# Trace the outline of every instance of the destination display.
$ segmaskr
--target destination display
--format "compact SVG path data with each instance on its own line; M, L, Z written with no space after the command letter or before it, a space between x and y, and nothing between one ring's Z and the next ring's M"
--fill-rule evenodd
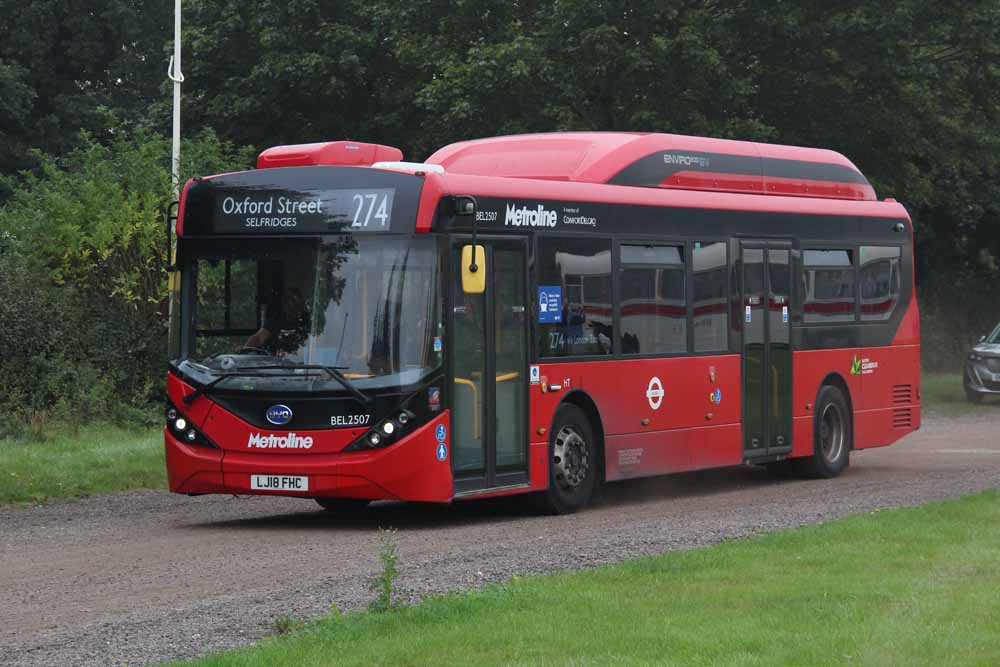
M406 174L391 173L369 169L333 167L298 168L255 170L192 183L187 192L182 225L183 235L248 235L405 232L413 230L422 179Z
M215 230L222 232L294 231L298 228L311 230L323 228L333 231L349 228L351 232L385 231L390 230L395 192L393 188L371 189L334 189L317 192L297 193L280 192L244 194L240 192L216 198L213 218Z

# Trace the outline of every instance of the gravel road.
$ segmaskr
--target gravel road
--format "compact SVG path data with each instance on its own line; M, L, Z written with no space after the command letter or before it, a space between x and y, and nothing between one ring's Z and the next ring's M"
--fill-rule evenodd
M521 502L483 501L446 507L381 504L354 518L337 517L320 511L311 501L272 498L184 497L156 491L110 495L67 504L0 509L0 665L130 665L189 657L251 642L272 633L274 619L285 615L306 618L327 612L333 604L345 611L367 604L366 579L377 570L378 526L396 528L401 562L401 588L414 601L427 594L472 587L526 573L540 573L602 564L638 556L715 543L725 539L819 522L879 508L905 506L1000 487L1000 408L1000 404L974 418L926 420L923 429L889 448L854 453L851 466L839 479L819 481L779 480L758 469L731 468L611 485L603 503L582 513L563 517L533 517Z

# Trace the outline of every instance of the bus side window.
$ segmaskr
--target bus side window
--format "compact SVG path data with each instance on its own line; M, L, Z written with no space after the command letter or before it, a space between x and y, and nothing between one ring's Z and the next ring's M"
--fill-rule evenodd
M900 247L861 246L860 254L861 320L866 321L883 321L891 318L899 299L900 291Z
M685 250L684 246L624 244L620 245L620 286L617 304L622 334L621 349L623 354L674 354L687 352L687 311L685 268Z
M826 322L853 322L855 318L855 284L854 251L849 249L815 250L803 250L803 321L807 323Z
M536 322L539 333L539 355L545 357L611 355L613 342L611 251L611 239L541 237L538 241L538 255L536 259L536 298L544 292L547 304L561 303L561 311L556 313L547 309L542 313L540 305L536 305Z
M694 352L726 351L728 347L727 299L726 295L728 266L727 259L727 244L723 242L716 243L695 243L692 257L693 279L693 318Z

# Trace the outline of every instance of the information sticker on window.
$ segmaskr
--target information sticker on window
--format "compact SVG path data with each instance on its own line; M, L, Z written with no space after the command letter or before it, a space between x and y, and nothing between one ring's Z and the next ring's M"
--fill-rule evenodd
M538 286L538 323L558 323L562 321L562 290L561 286Z

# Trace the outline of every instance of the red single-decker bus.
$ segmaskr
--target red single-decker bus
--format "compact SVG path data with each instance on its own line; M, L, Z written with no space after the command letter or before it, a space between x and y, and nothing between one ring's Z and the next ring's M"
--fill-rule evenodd
M919 323L913 276L913 226L903 206L891 200L878 201L870 183L850 161L833 151L663 134L560 133L491 138L452 144L421 163L409 163L392 147L346 141L271 148L259 155L258 169L190 180L181 192L176 229L178 279L170 355L165 440L170 489L181 494L267 494L314 498L326 509L345 509L384 499L434 502L531 492L552 512L576 511L607 481L740 464L785 466L813 477L834 477L847 467L852 450L889 445L920 426Z

